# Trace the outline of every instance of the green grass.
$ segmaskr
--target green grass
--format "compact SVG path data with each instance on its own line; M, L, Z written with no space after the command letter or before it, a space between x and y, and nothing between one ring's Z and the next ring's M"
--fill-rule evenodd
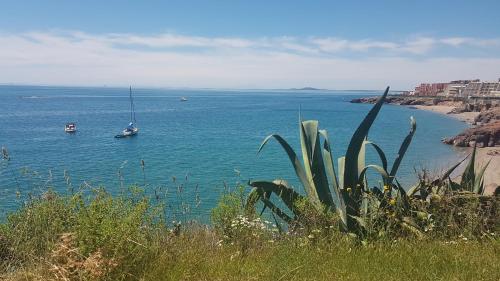
M279 235L271 226L258 219L242 226L233 226L243 212L240 191L222 197L220 204L213 212L215 228L193 223L179 227L166 222L161 204L154 203L139 189L133 188L121 195L113 196L100 189L89 196L78 194L63 196L51 193L32 200L22 208L9 216L8 220L0 226L0 280L500 280L500 243L498 233L469 238L459 235L454 237L433 235L423 239L412 238L396 239L385 237L378 240L365 241L340 232L334 228L319 232L295 232Z
M498 242L484 244L476 243L449 245L434 242L414 243L401 243L394 245L373 245L366 247L347 247L337 244L299 246L293 241L286 241L252 251L243 257L238 255L235 248L214 249L199 241L193 245L191 239L187 245L183 243L179 244L175 255L165 253L146 271L145 280L338 280L500 280L499 247Z
M430 241L422 242L402 242L365 246L345 246L341 244L309 245L299 246L298 241L288 240L257 248L242 256L236 246L215 246L206 234L198 233L179 237L165 244L163 248L148 258L141 269L128 272L124 270L121 277L131 280L500 280L499 254L500 246L497 240L485 243L474 242L451 244ZM9 280L35 280L37 274L40 279L51 278L48 267L43 264L10 276ZM32 274L32 278L25 278L27 273Z

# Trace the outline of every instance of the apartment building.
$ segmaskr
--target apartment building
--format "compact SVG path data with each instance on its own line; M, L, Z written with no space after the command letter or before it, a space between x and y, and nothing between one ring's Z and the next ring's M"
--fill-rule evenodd
M468 84L462 92L462 96L468 97L469 96L492 96L498 92L500 91L500 81L498 82L472 82Z
M443 93L449 83L423 83L416 87L415 88L414 94L418 96L436 96Z

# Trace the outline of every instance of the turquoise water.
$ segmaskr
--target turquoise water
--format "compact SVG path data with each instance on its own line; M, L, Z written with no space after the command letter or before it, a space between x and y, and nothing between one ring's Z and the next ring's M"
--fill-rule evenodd
M118 139L112 137L128 124L129 110L128 88L93 88L0 86L0 145L7 148L11 157L10 164L0 167L0 212L16 209L28 193L41 193L49 186L64 192L68 191L67 178L75 188L85 182L93 186L103 185L112 192L118 191L122 185L139 184L151 190L160 186L171 195L170 203L178 206L180 184L186 200L198 206L191 213L203 216L213 207L225 185L231 186L252 179L265 179L284 178L296 183L293 170L285 154L277 143L271 142L261 155L256 154L259 144L270 133L280 133L299 151L298 129L299 107L304 119L318 119L322 128L327 129L334 144L334 157L343 155L351 135L371 105L349 103L349 99L368 94L375 95L381 92L303 91L246 91L133 89L139 133L134 138ZM398 106L384 105L369 137L383 147L391 163L402 140L409 130L409 117L413 115L419 127L398 175L404 184L409 185L417 179L413 169L423 167L437 170L458 158L452 147L440 143L441 137L453 135L467 126L463 123L443 115ZM65 134L64 129L65 122L77 122L77 134ZM375 162L375 154L371 152L368 158ZM188 102L179 102L182 96L189 98ZM144 160L144 171L140 161Z

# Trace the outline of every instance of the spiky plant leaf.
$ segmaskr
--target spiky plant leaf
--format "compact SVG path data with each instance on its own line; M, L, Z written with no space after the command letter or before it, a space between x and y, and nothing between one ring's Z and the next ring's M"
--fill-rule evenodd
M450 168L437 180L432 182L432 185L441 185L447 178L448 180L450 176L456 168L468 158L468 156Z
M389 90L389 87L387 87L383 95L378 99L376 103L368 113L358 127L352 137L349 144L346 154L345 158L344 181L344 187L350 187L354 188L357 183L359 178L358 163L358 156L362 145L364 141L368 134L369 130L376 118L384 102ZM353 199L356 200L359 195L355 193Z
M320 130L320 134L324 137L323 150L323 154L325 165L326 170L330 179L332 183L332 188L334 196L333 200L336 210L339 215L345 227L347 223L347 216L345 208L344 200L343 200L337 177L335 170L331 148L329 139L328 134L326 130Z
M286 206L291 212L295 213L299 212L294 203L298 200L305 198L298 193L292 188L288 184L285 180L275 180L271 182L269 181L254 181L249 183L249 185L256 188L261 195L261 199L264 198L269 198L271 194L274 194L280 198Z
M379 173L382 177L384 184L387 183L390 177L386 170L382 167L377 165L366 165L361 171L360 178L359 176L360 185L368 169L373 169Z
M397 192L398 202L404 210L409 210L410 208L410 203L407 192L404 189L397 179L394 179L395 183L394 185L393 185Z
M398 154L391 169L390 173L391 179L389 179L389 183L392 183L392 180L395 176L403 158L410 144L414 134L416 130L416 122L414 118L410 116L410 122L411 126L410 131L403 141L398 152Z
M459 184L455 182L454 182L450 179L448 180L450 189L454 191L458 191L458 190L462 189L462 186Z
M491 161L491 158L487 163L487 164L483 166L479 172L475 177L476 177L474 185L474 189L473 192L477 194L483 194L484 192L484 173Z
M287 154L294 169L297 176L302 184L312 203L319 207L319 199L317 195L315 190L312 185L312 181L308 177L301 162L300 161L295 152L287 142L280 135L274 134L266 137L259 148L258 152L259 154L271 138L276 139L280 144Z
M423 184L419 183L413 186L409 189L408 188L407 195L411 197L413 196L421 189L422 185Z
M302 151L303 161L307 177L308 177L316 195L321 203L327 206L333 206L332 195L329 187L327 175L325 169L320 142L320 135L318 126L319 124L317 120L300 121L300 138Z
M341 190L345 190L347 188L345 185L344 179L345 169L345 156L338 158L339 180L339 186Z
M384 152L383 151L378 145L371 141L365 141L365 144L368 144L372 146L376 151L381 161L382 165L383 168L387 171L388 164L387 163L387 159Z
M279 226L279 224L276 220L274 213L284 221L290 223L294 220L284 212L273 203L269 200L271 193L266 193L264 189L256 187L254 187L248 196L247 201L245 206L246 214L250 216L254 214L257 202L262 200L264 207L260 213L261 216L266 209L266 208L270 209L277 224L275 225Z
M360 148L358 156L358 174L360 185L360 186L367 187L367 180L366 176L362 176L361 173L362 169L366 166L365 159L366 161L366 145L367 139L365 138Z
M384 195L383 192L377 187L375 186L370 189L370 190L373 196L374 195L378 200L382 200Z
M472 192L473 192L475 180L475 161L476 149L476 145L474 145L470 160L463 173L462 176L460 185L462 186L462 189Z
M290 224L295 220L283 211L267 198L263 197L261 200L266 207L271 210L272 213L275 214L285 222L288 224Z

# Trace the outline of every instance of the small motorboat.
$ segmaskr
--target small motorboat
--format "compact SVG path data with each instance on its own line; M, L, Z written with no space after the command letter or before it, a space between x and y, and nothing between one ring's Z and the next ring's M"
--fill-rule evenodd
M67 123L65 126L65 132L68 133L75 133L77 129L76 128L76 124L74 123Z
M187 101L189 100L185 97L181 97L180 101L183 102Z

